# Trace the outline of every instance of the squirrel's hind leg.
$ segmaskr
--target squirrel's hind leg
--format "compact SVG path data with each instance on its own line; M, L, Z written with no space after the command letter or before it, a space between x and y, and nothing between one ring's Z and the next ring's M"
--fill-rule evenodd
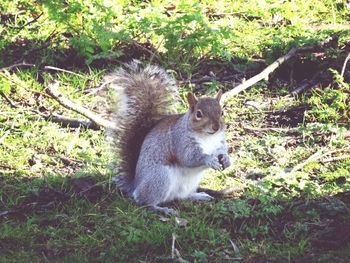
M188 198L189 200L194 201L209 201L214 199L213 197L208 194L204 192L194 192L196 193L192 193Z
M166 215L176 215L177 213L178 212L174 209L166 207L161 207L157 205L148 206L150 207L148 208L152 211L159 212Z
M154 211L159 212L166 215L171 215L176 214L176 210L166 207L162 207L158 206L158 205L172 200L171 196L172 188L172 183L170 171L168 167L164 166L158 166L154 167L148 164L147 167L139 166L137 170L137 182L136 187L133 193L134 200L139 204L147 206L150 210Z

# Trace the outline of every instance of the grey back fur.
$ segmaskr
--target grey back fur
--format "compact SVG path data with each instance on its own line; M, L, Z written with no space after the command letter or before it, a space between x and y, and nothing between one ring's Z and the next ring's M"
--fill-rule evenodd
M130 194L133 188L133 184L136 166L142 144L145 137L161 118L172 113L171 110L176 103L178 96L175 80L168 75L163 68L152 65L143 66L138 60L133 61L109 75L107 78L110 82L110 87L117 91L117 110L114 118L117 123L118 129L113 132L113 148L117 156L118 177L117 182L120 188L124 191Z

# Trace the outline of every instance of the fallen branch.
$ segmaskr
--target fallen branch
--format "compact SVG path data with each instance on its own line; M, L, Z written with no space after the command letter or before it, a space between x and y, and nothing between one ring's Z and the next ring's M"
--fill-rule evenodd
M333 157L332 157L322 160L322 163L326 163L336 161L347 159L350 159L350 155L348 154L349 155L344 155Z
M260 16L248 15L243 12L229 12L225 13L207 13L207 15L211 18L221 18L227 16L235 16L241 18L242 18L248 21L256 20L260 20L263 18Z
M221 77L205 76L201 78L185 80L178 81L178 84L181 85L190 83L193 84L199 84L210 81L224 81L239 80L239 77L242 77L242 74L234 74L236 75L232 75Z
M37 65L29 63L22 62L24 63L17 63L6 67L0 68L0 71L8 70L6 71L13 69L11 68L24 67L34 67Z
M349 155L340 156L336 157L331 157L324 160L320 160L323 158L332 154L342 152L346 152L350 151L350 147L348 147L344 148L335 150L332 150L322 153L323 149L320 150L313 154L303 162L295 166L290 172L292 174L299 170L311 162L315 161L326 162L330 162L332 161L344 159L349 157ZM341 157L343 158L338 158Z
M271 127L257 127L243 126L243 129L248 131L257 132L289 132L293 131L295 132L299 130L298 128L289 128Z
M297 87L291 92L291 95L297 95L306 90L315 87L319 82L319 78L322 74L324 72L318 72L309 80L304 81Z
M99 86L94 88L84 90L85 96L89 96L94 95L99 92L103 90L110 84L117 79L116 77L114 78L109 79L104 82Z
M35 22L44 14L42 11L41 13L30 21L20 26L8 26L14 29L18 29L18 30L22 29Z
M350 54L349 52L346 58L342 67L341 74L342 77L344 77L345 70L348 62L350 58Z
M64 164L68 166L78 164L83 164L84 162L85 161L70 158L63 156L57 156L63 163Z
M159 49L164 40L164 38L162 38L160 42L158 44L156 48L154 53L152 55L150 59L150 63L151 65L154 59L156 54L158 55L159 53ZM159 60L159 55L158 57L158 62Z
M82 78L84 78L86 77L82 75L71 71L55 67L51 66L45 66L44 69L47 70L51 70L63 72L68 73L73 75L78 76Z
M17 105L10 100L4 92L0 91L0 96L3 97L4 100L9 104L11 108L17 108Z
M24 52L19 59L16 60L15 63L21 63L19 62L28 56L33 56L33 53L40 51L50 46L51 42L50 42L53 37L57 35L56 30L55 28L53 31L46 39L43 43L42 45L34 47Z
M321 158L322 155L321 155L320 151L319 151L315 153L311 155L311 156L301 163L300 163L293 168L290 172L292 174L296 172L308 164L313 161L315 161Z
M328 37L327 39L316 45L293 48L285 55L279 58L274 62L258 74L239 85L227 92L222 95L221 101L223 102L230 97L236 95L246 89L250 87L263 79L267 79L269 75L273 72L281 65L296 55L296 54L308 52L313 52L319 50L328 46L332 43L338 40L339 34L338 32L332 36Z
M15 115L22 114L32 114L31 119L35 119L36 120L41 118L45 120L50 121L54 123L58 123L61 126L65 128L69 127L72 128L77 128L82 127L88 129L96 130L100 130L102 126L99 126L91 121L84 119L65 117L67 116L58 115L50 113L46 114L37 110L33 109L24 109L19 111L9 112L6 114L11 114ZM1 114L5 114L7 112L0 112ZM0 137L0 144L1 142L3 137ZM12 125L16 124L15 120ZM5 134L8 132L5 132L4 136L8 136ZM16 108L18 109L17 105ZM10 131L13 127L9 130Z
M46 89L46 92L54 99L60 104L64 107L68 109L76 112L87 118L93 123L98 126L101 127L108 129L116 129L116 127L114 123L110 121L104 119L98 115L87 109L73 102L66 98L58 91L59 84L58 80L50 83Z
M148 48L145 47L140 44L136 41L133 41L133 44L137 47L147 52L151 57L153 62L154 57L156 57L159 62L160 60L160 58L158 54L155 53L157 52L154 52Z
M31 202L22 204L14 207L10 210L0 211L0 217L10 216L18 214L24 215L29 212L41 211L45 211L53 208L55 204L57 205L61 203L67 202L71 197L71 196L64 192L60 190L49 187L43 187L37 195L33 195L29 200L34 200Z
M253 114L251 115L258 114L271 114L277 112L273 110L260 110L262 111L247 112L237 113L238 116L250 115Z
M171 257L174 261L175 257L175 244L176 236L173 232L172 235L172 246L171 253Z
M68 117L60 115L52 114L44 114L36 110L31 110L28 112L36 114L33 116L38 118L34 118L35 120L41 118L47 121L48 121L59 124L61 127L66 128L77 128L81 127L86 129L99 130L101 129L101 126L99 126L91 121L83 119L73 118Z
M82 119L78 119L72 118L67 117L58 115L45 115L47 116L41 115L45 120L48 120L52 122L60 124L63 127L77 128L82 127L88 129L96 130L100 130L101 127L99 126L95 123L94 122Z

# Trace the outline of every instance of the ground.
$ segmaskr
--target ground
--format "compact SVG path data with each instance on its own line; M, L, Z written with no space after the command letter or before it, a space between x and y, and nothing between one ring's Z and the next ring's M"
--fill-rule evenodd
M279 1L237 1L221 5L217 2L203 1L190 4L180 1L149 4L122 2L104 9L101 1L91 1L86 4L79 1L34 2L30 1L6 1L1 8L0 29L4 37L0 41L0 101L0 262L245 262L348 262L350 254L350 177L349 74L345 62L349 50L348 10L346 1ZM194 90L198 96L213 95L219 87L228 91L241 82L255 75L292 47L311 46L335 34L337 40L329 46L297 55L272 73L269 78L228 99L224 108L232 167L222 172L209 171L200 186L215 190L230 189L229 193L210 202L196 203L180 201L168 205L178 211L178 216L166 217L139 206L118 190L112 182L114 157L105 131L69 126L56 121L50 114L57 114L82 119L79 115L62 107L45 92L51 80L60 80L59 89L66 97L106 118L110 117L113 107L113 94L107 87L99 90L106 74L125 61L135 58L161 65L178 80L180 96L179 112L186 111L185 93ZM291 92L304 84L305 88L298 95Z

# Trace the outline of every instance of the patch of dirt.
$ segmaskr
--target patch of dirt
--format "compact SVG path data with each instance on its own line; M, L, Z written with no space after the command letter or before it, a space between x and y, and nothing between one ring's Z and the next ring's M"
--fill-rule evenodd
M10 209L4 211L0 211L0 218L5 217L12 216L20 220L25 219L27 213L35 211L40 212L44 212L52 209L58 205L67 201L70 197L68 194L60 190L47 187L43 187L39 192L32 194L28 195L23 201L20 205L15 206Z
M74 190L74 193L78 195L78 196L82 196L86 198L90 201L93 202L102 197L103 193L103 189L101 185L97 185L93 179L89 177L79 177L81 178L76 178L71 180L72 185Z
M303 123L304 119L304 115L306 111L310 109L309 106L305 105L302 105L291 108L271 113L266 117L266 121L273 127L285 126L292 127L296 127L301 123Z
M313 60L309 60L302 57L298 57L293 63L287 63L280 66L274 73L272 79L272 81L279 80L281 80L288 83L292 79L295 83L299 83L306 79L308 79L319 71L322 64L321 62Z
M48 219L44 218L45 219L40 220L38 224L39 226L44 228L45 227L49 226L56 227L60 226L62 223L62 222L61 218Z
M71 198L75 196L83 197L92 202L94 202L101 198L104 194L103 188L101 185L97 185L95 181L90 177L82 177L78 178L75 178L68 181L72 187L73 193L70 192L45 186L43 187L36 193L31 194L26 197L21 204L13 207L7 210L0 211L0 218L11 216L16 218L20 220L24 220L27 214L33 212L44 212L52 209L63 203L67 202ZM48 220L47 222L41 222L41 224L45 225L56 224L60 222L52 221Z
M326 228L318 232L315 238L311 241L312 245L318 248L330 250L334 249L338 249L345 246L350 243L350 224L347 224L336 222L333 223Z
M22 205L30 204L32 203L36 203L40 205L46 205L52 202L58 203L67 201L69 199L69 195L61 190L47 187L43 187L38 193L34 194L31 195L26 198L25 199Z
M7 237L0 237L0 253L3 250L16 250L23 246L23 240L15 239L17 238Z
M299 258L297 262L314 262L314 255L319 255L321 251L323 252L332 251L336 251L350 245L350 225L347 220L350 216L350 192L345 192L335 196L312 200L305 200L301 198L294 201L292 206L287 206L284 212L274 220L272 225L277 238L281 238L280 235L285 229L290 227L293 229L296 223L299 223L305 225L306 229L304 233L308 235L311 245L311 253Z

